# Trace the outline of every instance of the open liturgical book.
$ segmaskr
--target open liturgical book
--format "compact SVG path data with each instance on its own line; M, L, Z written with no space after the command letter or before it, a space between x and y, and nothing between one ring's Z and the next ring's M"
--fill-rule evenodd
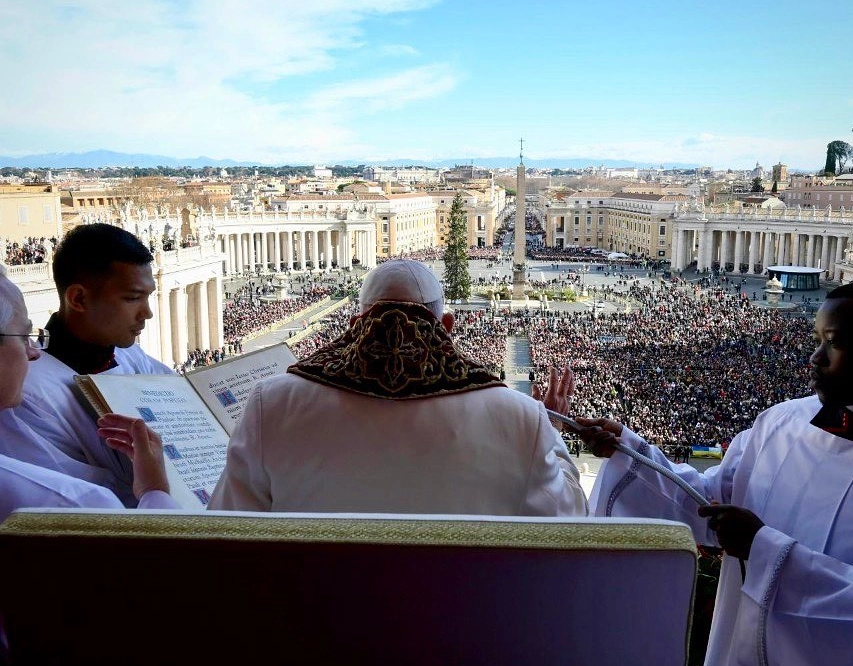
M283 343L231 358L214 365L194 370L184 375L114 375L110 374L78 375L74 377L83 394L99 415L112 412L143 419L162 439L172 497L186 509L199 509L206 505L225 465L229 437L241 418L244 405L255 385L264 378L283 373L297 360L287 345Z

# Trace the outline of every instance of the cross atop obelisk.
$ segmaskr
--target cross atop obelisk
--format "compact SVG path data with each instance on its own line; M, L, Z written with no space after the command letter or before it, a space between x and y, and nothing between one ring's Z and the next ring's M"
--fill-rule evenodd
M525 202L526 194L526 178L525 167L523 163L523 137L520 141L520 163L517 168L516 214L514 229L514 241L515 245L513 259L513 300L520 300L524 298L526 286L526 239L525 228L526 206Z

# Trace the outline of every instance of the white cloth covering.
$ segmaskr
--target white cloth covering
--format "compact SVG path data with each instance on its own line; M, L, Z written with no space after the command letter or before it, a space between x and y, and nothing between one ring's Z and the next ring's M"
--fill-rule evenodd
M541 403L508 388L496 387L437 397L396 401L367 396L330 387L290 374L263 381L253 390L243 416L229 443L227 464L207 508L264 511L426 513L514 515L587 515L587 502L579 483L579 475L558 432L551 426Z
M626 428L621 441L675 471L708 499L748 508L766 524L756 535L746 567L746 580L742 584L738 560L724 556L706 662L714 666L765 664L847 666L853 662L853 498L850 491L853 480L853 443L809 424L822 406L816 396L781 403L761 413L751 428L735 436L721 464L701 474L687 464L674 465L660 452ZM690 524L699 543L717 545L714 533L707 528L707 520L696 515L697 504L667 478L617 452L600 469L590 501L595 516L642 516L674 519Z
M108 447L97 435L96 415L87 406L73 379L75 370L46 353L30 364L23 390L23 401L20 406L2 411L0 415L0 453L102 485L113 491L127 507L137 506L132 492L132 465L126 457ZM134 345L128 348L115 348L115 359L118 365L101 374L171 374L173 370L144 353L140 347Z
M122 509L123 505L114 493L101 486L54 471L14 459L0 454L0 523L13 511L22 508L95 508ZM177 503L165 492L156 490L145 493L139 501L139 509L179 509Z

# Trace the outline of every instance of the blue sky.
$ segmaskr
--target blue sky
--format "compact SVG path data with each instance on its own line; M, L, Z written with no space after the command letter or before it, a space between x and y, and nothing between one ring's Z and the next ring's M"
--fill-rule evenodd
M817 169L823 165L826 143L837 138L853 143L853 71L849 68L853 2L845 0L826 8L800 1L582 0L526 0L514 3L479 0L230 0L137 0L128 3L99 0L4 0L0 4L0 128L0 155L106 150L277 163L331 163L348 160L476 158L515 155L523 135L527 157L696 163L718 167L744 168L781 161L794 168Z

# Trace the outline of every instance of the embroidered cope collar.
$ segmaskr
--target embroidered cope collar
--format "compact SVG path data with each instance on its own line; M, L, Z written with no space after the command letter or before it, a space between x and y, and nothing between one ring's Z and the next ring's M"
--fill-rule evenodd
M50 334L50 340L48 348L45 352L70 367L79 374L96 374L117 366L114 356L114 346L104 347L91 344L81 340L71 333L60 318L57 313L53 313L45 325Z
M395 400L425 398L505 385L481 364L464 356L457 350L442 323L424 306L412 303L379 302L363 314L336 340L291 367L287 371L309 380L364 395Z

